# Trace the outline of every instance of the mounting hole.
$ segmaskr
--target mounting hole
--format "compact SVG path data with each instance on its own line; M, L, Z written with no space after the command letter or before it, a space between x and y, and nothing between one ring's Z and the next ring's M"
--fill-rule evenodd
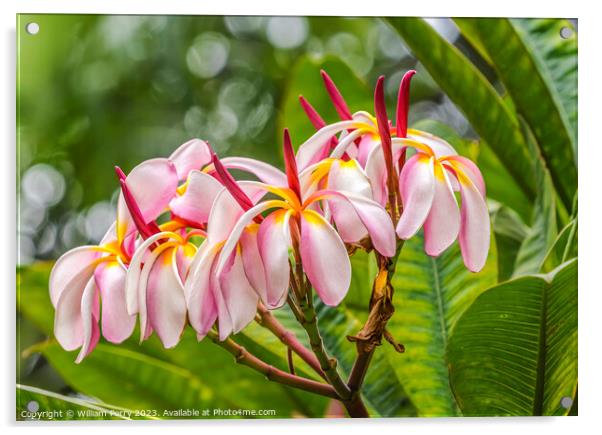
M35 35L39 33L40 28L39 24L35 22L30 22L32 23L28 23L25 27L26 32L31 35Z
M569 39L573 34L573 30L569 27L565 26L560 29L560 34L561 38L565 39Z
M570 397L566 396L561 399L560 403L563 408L568 409L572 406L573 402L573 399Z

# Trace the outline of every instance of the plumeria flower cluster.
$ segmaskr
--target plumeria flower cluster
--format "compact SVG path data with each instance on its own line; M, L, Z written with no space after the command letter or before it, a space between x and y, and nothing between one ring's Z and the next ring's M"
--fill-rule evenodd
M375 93L375 116L363 110L352 114L330 77L322 71L325 86L342 121L327 124L303 96L299 102L317 131L294 151L288 130L283 135L284 171L261 161L242 157L218 158L208 143L196 138L185 143L167 158L148 159L127 173L115 168L120 186L116 220L98 245L83 246L70 250L57 260L50 277L50 297L55 310L55 337L66 350L79 349L78 363L97 345L101 334L109 342L120 343L131 336L138 322L141 342L155 332L166 349L176 346L187 324L193 327L200 341L216 326L220 341L240 331L256 317L258 303L272 310L282 307L290 297L291 289L300 278L311 286L325 305L336 306L344 299L351 282L350 252L357 248L373 250L382 257L394 257L400 243L424 228L425 253L437 256L458 239L466 268L476 272L484 266L489 248L489 219L485 199L485 186L479 170L473 162L458 155L450 144L428 133L407 128L409 86L414 70L402 77L394 126L385 109L382 77L378 80ZM237 182L229 172L233 168L251 176Z

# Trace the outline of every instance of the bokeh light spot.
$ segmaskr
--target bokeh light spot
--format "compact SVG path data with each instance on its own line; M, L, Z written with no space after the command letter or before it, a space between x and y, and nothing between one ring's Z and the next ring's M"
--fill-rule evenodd
M186 57L186 61L189 69L193 74L201 78L210 78L214 77L222 71L227 64L229 52L229 44L227 38L220 34L215 32L207 32L198 36L188 50Z
M271 17L268 22L266 32L267 39L274 47L285 49L291 49L300 46L306 39L308 35L309 29L308 23L306 17Z

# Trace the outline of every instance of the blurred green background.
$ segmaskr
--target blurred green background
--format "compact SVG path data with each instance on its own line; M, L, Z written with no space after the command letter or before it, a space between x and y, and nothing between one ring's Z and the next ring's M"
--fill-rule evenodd
M63 15L21 15L19 23L19 85L18 100L20 197L20 264L26 264L37 258L50 259L79 244L98 241L113 219L117 185L112 166L118 165L127 170L146 158L169 155L179 144L194 136L208 140L220 155L252 156L280 166L281 116L285 108L298 116L297 125L290 126L296 146L313 131L298 105L294 79L316 83L314 95L305 95L319 107L326 98L316 66L334 58L335 62L329 70L343 91L359 78L366 85L364 95L346 92L353 110L371 110L371 88L380 74L387 74L387 89L392 108L400 77L410 67L420 71L413 84L412 119L438 119L454 127L461 136L467 134L468 124L407 50L398 35L378 19L367 18L123 16ZM463 44L452 21L440 19L431 21L450 40ZM40 24L39 34L29 35L23 27L31 21ZM329 121L337 120L333 108L322 115Z

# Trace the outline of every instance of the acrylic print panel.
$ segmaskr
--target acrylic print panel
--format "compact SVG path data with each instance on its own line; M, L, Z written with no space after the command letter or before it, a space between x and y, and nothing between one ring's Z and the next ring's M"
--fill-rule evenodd
M501 416L572 415L577 414L577 22L564 19L429 19L413 18L22 15L18 16L18 300L16 414L18 420Z

